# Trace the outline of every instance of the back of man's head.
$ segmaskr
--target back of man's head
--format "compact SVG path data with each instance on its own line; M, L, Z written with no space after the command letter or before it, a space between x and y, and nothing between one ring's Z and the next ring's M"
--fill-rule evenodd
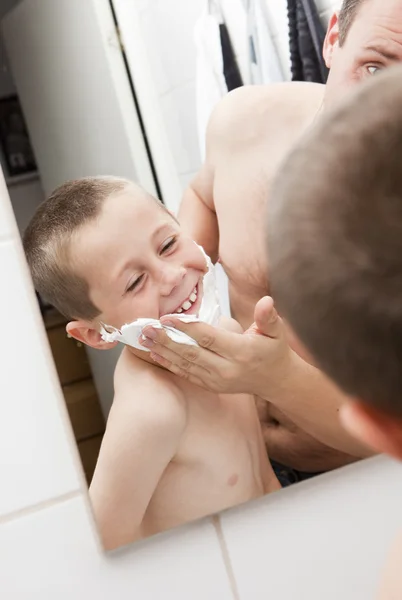
M300 143L285 162L275 183L270 201L268 247L273 297L279 310L320 367L349 395L359 399L374 409L402 418L402 67L397 67L379 75L361 87L343 104L323 118Z

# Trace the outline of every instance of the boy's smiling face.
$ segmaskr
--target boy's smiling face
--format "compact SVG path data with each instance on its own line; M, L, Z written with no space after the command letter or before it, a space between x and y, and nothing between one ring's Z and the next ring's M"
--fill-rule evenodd
M102 313L95 320L118 328L139 318L145 317L159 319L162 315L179 312L190 314L198 314L202 298L202 279L207 269L205 258L195 243L181 232L179 224L149 195L134 187L108 199L105 203L98 219L83 227L74 237L72 243L71 258L77 272L88 284L90 299Z

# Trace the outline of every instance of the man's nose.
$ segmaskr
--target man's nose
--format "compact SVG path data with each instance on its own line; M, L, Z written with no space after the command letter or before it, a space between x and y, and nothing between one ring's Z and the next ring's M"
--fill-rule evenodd
M182 266L166 265L166 263L162 266L160 274L161 290L161 294L165 296L169 296L173 291L181 282L186 274L186 269Z

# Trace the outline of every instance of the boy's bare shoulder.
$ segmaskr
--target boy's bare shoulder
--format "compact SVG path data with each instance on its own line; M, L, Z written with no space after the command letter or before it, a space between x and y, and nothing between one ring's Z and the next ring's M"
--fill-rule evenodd
M111 413L135 417L139 415L143 418L162 422L179 423L185 425L187 405L185 397L179 386L175 382L172 374L157 366L146 362L129 352L126 348L121 354L115 370L114 379L115 398L112 407Z
M207 148L212 151L216 144L243 141L244 135L248 139L254 135L261 136L261 126L266 130L272 128L279 129L290 120L302 118L304 114L318 110L323 101L325 85L303 82L284 82L274 84L254 86L244 86L229 93L217 104L210 118L207 134Z

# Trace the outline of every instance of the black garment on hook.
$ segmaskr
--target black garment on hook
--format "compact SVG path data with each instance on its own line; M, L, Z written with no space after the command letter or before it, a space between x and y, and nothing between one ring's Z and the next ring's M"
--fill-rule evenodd
M221 46L222 51L224 74L226 85L229 92L243 85L243 83L237 61L234 53L226 24L222 23L219 25Z
M291 65L292 81L304 81L320 83L326 83L328 75L328 71L323 58L322 53L325 36L325 31L319 18L316 6L314 0L287 0Z

